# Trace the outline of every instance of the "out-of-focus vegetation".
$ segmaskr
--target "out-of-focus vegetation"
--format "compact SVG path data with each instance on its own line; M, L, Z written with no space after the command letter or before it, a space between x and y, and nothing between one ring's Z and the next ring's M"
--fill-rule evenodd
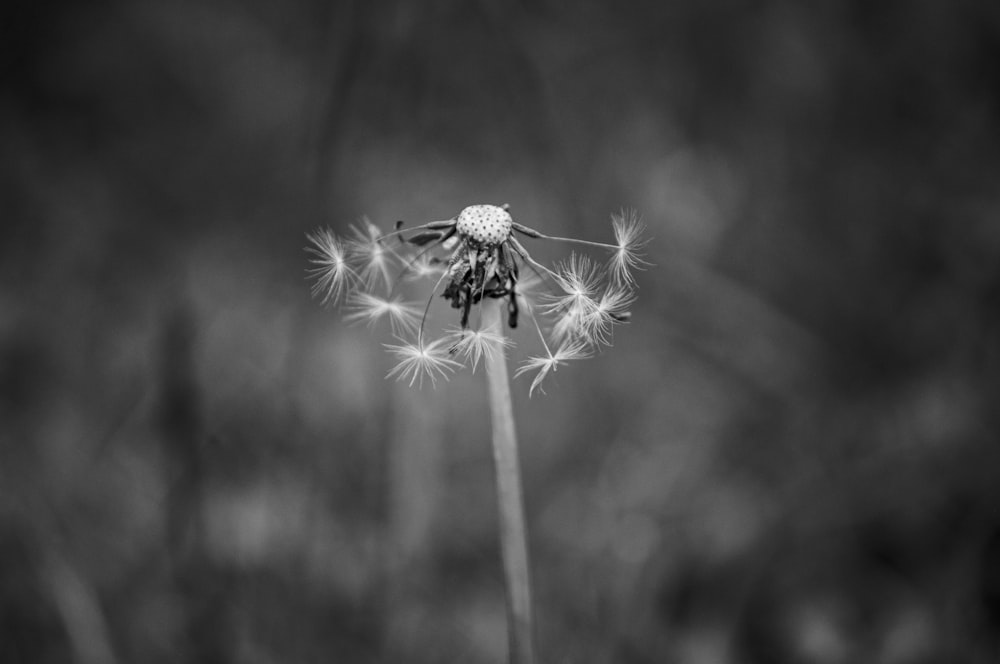
M500 662L506 645L484 387L478 374L419 392L385 380L387 334L350 327L308 298L303 233L321 224L340 231L364 213L381 225L450 217L467 204L510 202L517 219L549 232L606 240L609 214L625 205L640 208L654 238L633 321L598 358L560 371L541 397L516 384L543 661L585 663L992 662L1000 653L1000 6L993 2L521 2L164 2L13 2L0 9L0 658L5 662Z

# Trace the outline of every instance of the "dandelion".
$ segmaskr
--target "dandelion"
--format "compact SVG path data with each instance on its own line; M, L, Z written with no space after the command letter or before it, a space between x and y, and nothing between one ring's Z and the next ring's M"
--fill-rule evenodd
M373 325L386 320L394 335L405 340L394 348L438 349L427 326L435 296L443 298L458 314L458 328L443 327L452 361L476 368L486 354L507 348L509 342L501 330L476 326L472 317L488 299L504 302L507 328L515 329L527 314L544 348L593 350L611 344L614 326L629 319L629 307L635 302L633 271L646 265L640 253L645 244L644 227L634 210L612 216L613 243L549 236L514 220L507 205L471 205L452 218L404 229L400 221L392 231L384 234L367 218L350 228L349 240L343 241L327 230L309 235L313 260L314 292L325 301L339 301L347 292L348 320ZM522 241L547 240L609 252L607 263L596 261L589 254L574 252L552 269L535 260ZM402 298L419 280L435 281L421 313L416 303ZM412 359L423 355L397 353L399 375L411 377ZM547 352L545 358L580 359L580 351L565 357ZM542 379L556 367L538 365ZM528 392L533 394L539 383L534 382ZM417 343L404 341L416 337Z
M507 596L511 664L534 663L529 561L515 428L505 352L514 345L502 327L514 329L526 318L545 353L524 360L514 376L533 375L528 391L530 397L560 367L591 356L596 350L611 343L615 326L631 319L629 310L635 299L633 270L643 269L644 228L634 211L612 216L614 243L550 236L514 221L508 205L471 205L452 218L403 229L400 221L392 232L384 233L365 218L344 242L327 230L309 234L314 294L329 303L347 295L347 320L375 325L386 321L399 343L384 345L396 362L386 376L419 387L427 380L433 385L466 364L475 371L482 361L487 376L498 499L501 550ZM553 269L535 260L521 240L542 240L565 243L611 254L605 261L575 252ZM430 312L438 296L457 312L457 325L438 326ZM422 306L406 299L421 279L434 283Z

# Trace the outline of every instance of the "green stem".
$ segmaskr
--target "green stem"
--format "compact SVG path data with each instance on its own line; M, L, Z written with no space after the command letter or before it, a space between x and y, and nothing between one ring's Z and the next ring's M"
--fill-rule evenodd
M485 357L492 425L493 450L497 485L501 552L504 570L506 590L510 664L534 664L535 659L529 562L517 443L510 388L505 355L502 347ZM482 304L482 329L502 333L503 299L490 299Z

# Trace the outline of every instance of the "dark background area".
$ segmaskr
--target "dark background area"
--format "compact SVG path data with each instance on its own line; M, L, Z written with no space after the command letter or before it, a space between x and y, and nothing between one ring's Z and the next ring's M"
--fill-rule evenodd
M627 205L640 210L652 235L632 324L617 331L614 348L560 371L531 399L523 377L514 384L533 555L541 661L557 663L994 662L1000 653L1000 4L968 1L478 2L159 1L13 2L0 9L0 658L5 662L501 662L507 645L484 383L467 371L433 390L386 381L388 333L349 326L308 295L304 233L320 225L342 232L364 213L380 225L448 218L469 204L509 202L518 220L550 233L609 240L609 214ZM542 245L535 257L557 260L561 248Z

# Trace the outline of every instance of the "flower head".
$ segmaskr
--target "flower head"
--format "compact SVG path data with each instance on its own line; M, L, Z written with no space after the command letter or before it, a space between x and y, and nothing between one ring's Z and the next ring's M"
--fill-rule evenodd
M537 371L529 390L532 394L559 365L588 356L601 345L611 345L614 325L629 320L629 308L635 300L633 271L646 265L639 252L645 244L644 228L634 211L612 216L613 244L547 235L514 221L509 206L472 205L450 219L425 223L410 230L402 230L402 222L385 235L367 219L351 229L350 239L343 241L326 229L309 235L314 266L308 273L317 280L312 289L326 301L336 301L349 292L347 320L375 324L387 320L393 333L405 340L386 346L398 362L388 375L415 385L428 378L434 383L465 363L475 369L483 357L494 357L512 344L502 330L477 328L475 314L485 298L506 301L507 326L514 330L526 316L545 350L545 355L529 358L515 374ZM521 239L570 243L611 253L606 265L583 253L573 253L553 269L535 261ZM431 312L437 294L457 311L458 327L443 327L443 336L430 341ZM420 281L433 282L432 292L422 307L403 298Z

